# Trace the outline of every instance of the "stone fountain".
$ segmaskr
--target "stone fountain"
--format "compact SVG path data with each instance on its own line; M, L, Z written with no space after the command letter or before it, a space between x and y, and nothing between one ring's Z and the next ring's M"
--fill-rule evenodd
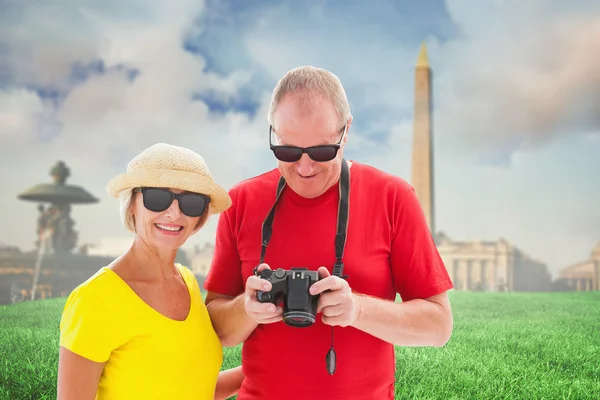
M49 203L46 208L43 204L38 205L39 215L38 219L36 248L42 244L41 238L46 234L48 235L46 251L59 254L69 253L76 247L78 235L74 228L75 223L70 214L72 204L90 204L97 203L98 199L79 186L66 184L66 180L70 175L70 171L63 161L59 161L50 169L50 174L55 182L38 184L18 195L19 199L39 203Z

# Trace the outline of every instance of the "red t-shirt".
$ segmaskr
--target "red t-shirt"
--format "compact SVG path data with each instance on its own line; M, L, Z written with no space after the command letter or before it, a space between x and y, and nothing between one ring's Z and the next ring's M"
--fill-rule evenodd
M393 301L398 292L405 302L417 298L426 298L452 288L452 283L437 250L413 188L402 179L363 164L352 162L350 177L349 219L344 259L344 273L351 288L357 292ZM395 346L352 327L335 327L335 348L337 355L337 371L332 376L327 373L325 358L331 344L331 326L323 324L319 313L314 324L307 328L292 328L281 322L259 325L243 344L242 362L245 379L237 398L241 400L256 399L345 399L394 399L395 361ZM219 216L214 257L204 285L206 290L232 296L243 293L246 281L260 260L262 224L274 201L280 173L274 170L242 182L230 190L233 206ZM332 273L335 256L334 238L336 231L339 188L335 185L316 199L303 198L286 186L281 196L274 217L272 237L266 251L265 261L273 270L278 268L305 267L315 270L324 265Z

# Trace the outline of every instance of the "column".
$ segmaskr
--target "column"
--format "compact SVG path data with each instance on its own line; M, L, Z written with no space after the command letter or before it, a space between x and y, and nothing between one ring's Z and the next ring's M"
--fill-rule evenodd
M493 260L486 260L486 264L488 288L489 291L497 291L496 285L497 287L496 276L495 271L496 267L494 264Z
M467 259L465 262L466 266L466 290L470 291L473 290L473 267L472 269L473 264L471 259Z
M489 280L487 271L488 269L487 260L480 260L480 280L483 292L484 291L489 291Z
M482 279L481 274L481 267L480 260L477 259L471 260L472 282L472 290L481 290L481 283Z
M462 282L460 278L460 260L456 258L452 260L452 279L454 286L455 290L462 290Z
M460 260L459 261L459 279L461 287L461 290L468 290L468 288L467 277L468 277L466 265L466 260L462 259Z

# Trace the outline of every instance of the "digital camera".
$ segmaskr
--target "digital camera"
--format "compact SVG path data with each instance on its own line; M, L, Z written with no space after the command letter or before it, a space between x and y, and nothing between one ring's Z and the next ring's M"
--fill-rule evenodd
M272 289L268 292L262 291L258 291L257 296L259 302L264 303L272 303L276 305L283 299L283 312L282 317L284 322L288 325L294 327L309 327L314 323L318 304L319 295L310 295L309 288L320 279L317 271L311 271L303 267L296 267L289 270L285 270L281 268L275 270L265 269L259 272L259 277L270 281L272 285Z

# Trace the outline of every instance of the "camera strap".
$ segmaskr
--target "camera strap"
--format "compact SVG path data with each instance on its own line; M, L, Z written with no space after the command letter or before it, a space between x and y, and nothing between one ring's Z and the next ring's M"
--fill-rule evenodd
M347 280L347 275L343 275L344 264L343 263L343 258L346 241L347 233L349 206L350 172L346 160L343 158L339 185L339 197L337 223L335 242L336 261L333 270L332 274ZM260 258L259 265L263 263L267 247L272 235L272 225L274 218L276 207L286 183L285 178L281 176L278 183L275 201L262 225L261 253Z
M347 161L343 158L339 186L339 198L335 244L336 260L333 270L333 275L337 276L343 279L347 279L348 275L343 275L344 264L343 263L343 258L347 234L349 206L350 173ZM257 270L259 265L263 263L267 247L271 238L272 232L272 225L276 207L286 183L285 178L281 176L278 183L275 201L262 225L262 231L260 263L254 269L254 274L258 274ZM331 346L326 356L326 364L327 370L330 375L334 374L336 370L337 359L334 347L334 327L332 326Z

